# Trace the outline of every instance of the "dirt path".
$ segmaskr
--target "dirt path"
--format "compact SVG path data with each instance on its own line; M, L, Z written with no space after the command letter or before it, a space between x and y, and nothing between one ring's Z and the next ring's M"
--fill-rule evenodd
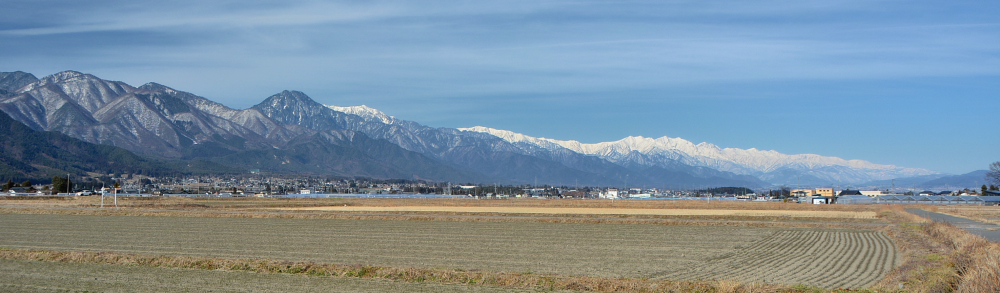
M940 213L926 211L921 209L906 209L906 211L929 219L933 221L944 222L950 223L969 232L983 237L994 242L1000 242L1000 226L994 224L984 223L965 218L958 217Z

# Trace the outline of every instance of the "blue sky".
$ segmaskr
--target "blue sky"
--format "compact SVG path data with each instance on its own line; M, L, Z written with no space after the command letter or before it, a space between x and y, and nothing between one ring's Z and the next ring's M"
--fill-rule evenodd
M0 15L0 71L22 70L42 76L65 70L76 70L137 85L153 81L212 99L234 108L247 108L284 89L301 90L321 103L345 106L365 104L397 117L439 127L488 126L543 137L593 142L617 140L629 135L679 137L726 147L771 149L790 154L811 153L955 173L984 169L1000 157L997 115L1000 104L1000 2L988 1L347 1L39 1L5 0Z

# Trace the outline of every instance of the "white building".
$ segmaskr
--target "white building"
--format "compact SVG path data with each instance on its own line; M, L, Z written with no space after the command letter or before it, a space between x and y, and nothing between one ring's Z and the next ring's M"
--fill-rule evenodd
M811 203L814 204L830 204L830 198L817 196L818 197L811 197Z
M612 199L620 197L619 196L619 190L614 188L611 188L606 190L601 194L601 198L608 198Z
M882 195L888 194L889 193L885 191L881 191L875 190L873 191L858 191L863 195L865 195L871 197L876 197Z

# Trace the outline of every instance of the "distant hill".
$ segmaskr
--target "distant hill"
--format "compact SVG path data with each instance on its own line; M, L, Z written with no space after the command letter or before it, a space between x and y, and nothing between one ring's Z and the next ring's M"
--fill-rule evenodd
M926 182L948 176L944 174L935 174L931 175L927 175L908 177L904 177L887 180L880 180L868 182L858 185L865 187L873 187L879 189L888 189L894 185L898 188L917 188Z
M950 189L973 188L979 187L984 184L988 184L987 180L985 179L987 170L979 170L968 173L959 175L947 176L924 182L917 186L924 189Z
M983 170L979 170L968 173L959 175L951 175L939 174L909 177L899 178L892 180L882 180L869 182L859 185L867 188L888 189L894 184L898 190L913 188L925 190L953 190L967 188L976 189L984 184L989 185L984 175L989 171Z

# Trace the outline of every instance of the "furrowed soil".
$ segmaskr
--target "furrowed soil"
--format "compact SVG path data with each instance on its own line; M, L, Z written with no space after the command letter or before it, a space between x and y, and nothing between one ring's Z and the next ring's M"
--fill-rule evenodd
M836 218L861 219L869 219L876 218L877 213L872 211L820 211L798 210L736 210L714 209L674 209L600 208L542 207L492 207L432 206L327 206L317 207L279 208L284 210L319 211L370 212L441 212L474 213L525 214L595 215L642 215L665 216L731 216L754 217Z
M379 279L369 279L345 277L323 277L289 274L275 274L232 271L165 268L86 263L70 263L0 259L0 292L78 292L82 291L97 292L485 292L538 292L533 290L521 290L452 284L399 282Z
M382 220L112 216L42 214L0 214L0 248L97 251L162 255L184 255L241 258L255 258L326 263L512 272L524 272L605 277L655 278L677 280L732 279L738 281L812 285L828 288L861 287L879 279L898 262L894 246L881 232L863 230L760 227L510 222L398 221ZM758 278L776 271L786 272L782 278Z
M883 278L890 268L899 262L892 241L881 232L867 231L821 231L800 229L779 231L763 239L746 246L737 247L734 253L719 256L709 260L703 264L680 272L663 272L652 277L675 280L694 280L733 279L764 283L794 284L798 283L811 285L823 288L862 288Z

